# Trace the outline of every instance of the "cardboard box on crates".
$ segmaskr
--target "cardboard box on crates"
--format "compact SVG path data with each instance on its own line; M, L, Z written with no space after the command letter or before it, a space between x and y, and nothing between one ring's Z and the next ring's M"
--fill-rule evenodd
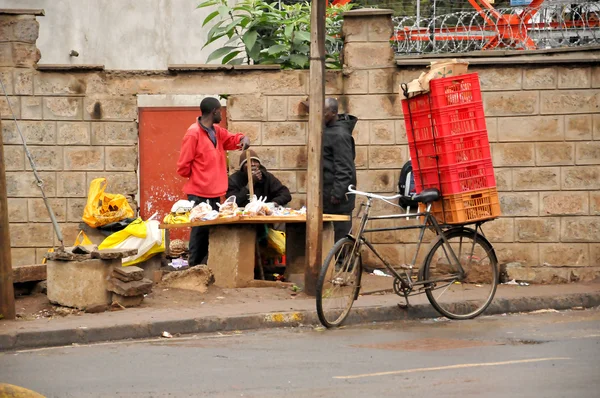
M461 75L467 73L469 63L466 61L455 59L439 61L433 61L429 66L430 70L428 72L424 72L417 78L407 84L407 95L405 95L401 86L399 91L404 99L410 98L430 91L430 81L434 79Z

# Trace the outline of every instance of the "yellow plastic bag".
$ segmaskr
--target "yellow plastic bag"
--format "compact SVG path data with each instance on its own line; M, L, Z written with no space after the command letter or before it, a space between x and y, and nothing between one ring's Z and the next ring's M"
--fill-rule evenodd
M81 230L77 236L73 245L74 246L83 245L81 246L91 245L93 244L83 230Z
M285 255L286 235L284 232L276 230L269 228L267 232L267 238L268 246L275 250L279 255Z
M94 228L135 216L134 212L127 201L126 197L120 194L113 194L105 193L107 182L106 178L97 178L92 181L89 189L87 202L82 219L88 225Z
M164 217L163 221L164 224L175 224L190 223L189 217L190 213L186 213L180 214L170 213Z

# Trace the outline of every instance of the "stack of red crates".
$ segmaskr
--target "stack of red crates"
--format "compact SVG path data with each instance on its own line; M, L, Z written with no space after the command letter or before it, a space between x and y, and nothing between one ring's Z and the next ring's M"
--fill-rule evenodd
M456 76L434 79L430 83L430 93L417 96L402 102L415 183L417 192L427 188L438 188L443 198L432 206L433 215L442 222L452 224L472 222L495 218L501 214L494 174L478 75L472 73Z

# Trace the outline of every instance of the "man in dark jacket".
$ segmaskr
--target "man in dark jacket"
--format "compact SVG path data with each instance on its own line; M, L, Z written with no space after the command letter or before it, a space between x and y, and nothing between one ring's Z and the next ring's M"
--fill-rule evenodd
M228 197L235 195L238 206L243 207L249 203L249 195L247 167L248 164L247 153L250 152L250 165L252 174L254 194L258 197L266 197L268 202L273 202L279 205L284 206L291 201L291 195L288 188L281 183L273 174L269 173L261 163L260 159L254 151L251 150L243 152L240 158L240 169L229 177L229 185L226 196Z
M351 215L355 205L355 195L347 195L348 185L356 185L355 150L355 145L352 132L358 120L355 116L344 114L338 115L338 101L333 98L326 98L324 110L323 153L323 212L329 214ZM344 238L352 228L352 221L334 223L335 241Z

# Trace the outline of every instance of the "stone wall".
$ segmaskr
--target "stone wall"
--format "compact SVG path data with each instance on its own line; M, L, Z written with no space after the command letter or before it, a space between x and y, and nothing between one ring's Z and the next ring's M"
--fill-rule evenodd
M137 165L137 95L145 94L194 95L216 93L228 94L229 130L248 133L266 167L273 171L292 191L294 207L302 206L306 198L306 167L307 117L300 102L308 96L309 71L276 71L257 68L228 70L160 71L41 71L34 69L40 54L36 50L37 25L33 16L0 15L0 75L7 88L11 103L35 159L68 243L74 241L90 181L99 176L109 177L111 190L135 197L138 190ZM480 75L503 217L485 225L485 232L493 243L501 263L521 263L511 269L512 276L537 282L561 282L590 279L600 274L600 68L599 63L526 65L517 59L511 66L485 65L470 67ZM345 18L345 70L327 72L327 94L339 98L343 109L360 118L355 132L358 185L361 190L392 194L396 189L400 169L409 156L397 85L417 77L424 67L397 67L388 40L392 26L388 12L352 12ZM47 248L56 243L49 220L4 99L0 99L0 110L5 151L14 265L39 262ZM377 233L373 238L383 253L400 262L409 262L416 248L416 234L398 231ZM398 209L378 204L375 210L378 214ZM380 221L381 226L395 225L393 221ZM231 163L237 164L235 152Z

